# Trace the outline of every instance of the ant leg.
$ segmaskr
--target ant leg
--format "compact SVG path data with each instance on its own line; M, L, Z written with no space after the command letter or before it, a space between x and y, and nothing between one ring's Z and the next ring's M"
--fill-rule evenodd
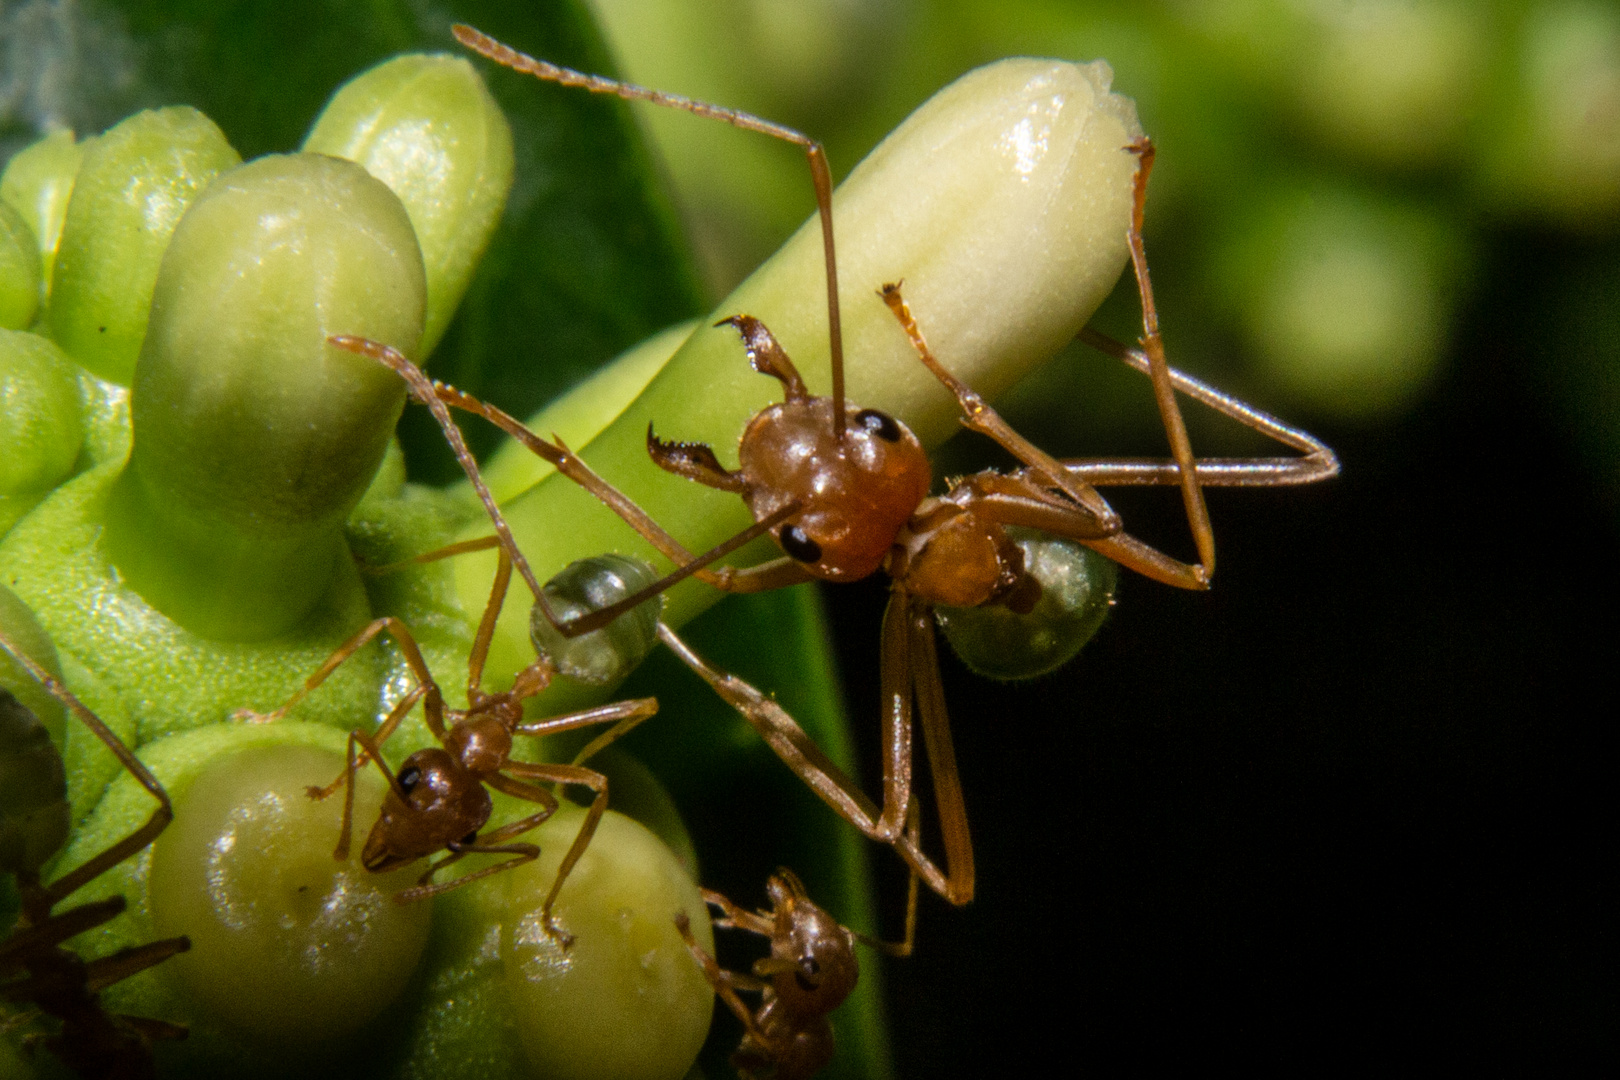
M1332 450L1312 435L1174 368L1168 370L1174 389L1304 455L1293 458L1196 458L1195 471L1200 485L1269 487L1314 483L1338 475L1339 464ZM1070 473L1098 486L1125 485L1168 485L1180 483L1180 468L1176 462L1163 459L1086 460L1064 460L1062 464ZM1088 327L1080 331L1080 340L1144 373L1150 373L1150 358L1144 354Z
M903 939L899 942L890 942L856 931L851 931L858 941L887 956L902 958L911 956L915 947L917 910L919 890L919 872L913 867L908 877L907 899L905 913ZM920 841L920 807L914 802L908 815L906 838L914 848Z
M1150 139L1144 136L1126 148L1139 156L1139 165L1134 181L1132 218L1127 237L1143 312L1143 333L1141 344L1147 357L1156 403L1178 467L1185 511L1199 557L1199 566L1190 568L1195 588L1206 588L1215 568L1215 548L1213 530L1194 464L1194 459L1183 418L1177 402L1160 331L1143 241L1143 231L1147 185L1156 150Z
M172 806L165 790L153 774L113 732L59 680L4 634L0 632L0 648L29 673L44 689L61 702L111 751L125 769L157 800L158 805L145 823L126 837L43 889L41 895L47 913L51 906L106 871L144 848L156 838L173 818Z
M610 729L590 742L576 754L571 764L578 766L655 714L659 708L656 698L643 698L618 702L529 724L521 724L514 728L514 734L544 736L596 724L616 721Z
M191 948L190 940L185 935L122 949L86 965L86 991L95 993Z
M442 709L442 698L416 643L405 624L394 616L377 618L336 649L315 673L280 707L267 713L258 713L249 709L238 709L231 715L233 720L254 723L266 723L281 720L308 695L320 686L334 671L374 638L386 629L401 649L408 666L431 701L439 701ZM434 734L442 736L442 730L436 729Z
M1121 524L1116 513L1089 484L1069 474L1062 464L1015 431L983 398L944 367L934 356L901 293L899 283L883 285L880 294L900 322L921 361L956 398L962 413L961 425L991 438L1028 466L1048 477L1049 481L1098 522L1098 527L1110 533L1119 531Z
M403 800L407 797L391 770L386 765L380 753L380 739L375 740L358 731L351 731L347 745L347 761L345 770L333 784L324 789L310 787L305 790L310 798L318 800L329 796L339 784L345 784L345 801L339 840L334 850L334 860L346 861L349 855L352 831L354 796L353 775L364 765L367 758L374 762L383 774L389 787ZM403 702L388 719L397 726L397 718L409 711L409 706ZM364 749L365 753L356 757L355 748L358 742ZM388 734L394 730L385 723Z
M133 1027L148 1039L153 1041L180 1040L188 1037L189 1029L185 1026L151 1018L119 1014L119 1018Z
M917 598L897 597L906 600L906 623L910 641L907 656L931 773L945 852L947 872L945 896L952 904L963 905L972 899L975 889L975 868L968 823L937 658L931 605ZM908 825L914 823L908 814Z
M767 912L751 912L736 905L725 896L717 891L705 888L701 890L705 903L720 908L724 917L713 921L714 925L726 928L737 928L763 936L770 937L774 932L773 920Z
M758 733L785 764L842 818L871 839L891 845L935 893L949 897L947 878L921 851L912 838L888 832L879 822L885 815L837 764L831 760L783 707L746 681L715 669L671 630L661 623L658 636L677 657L710 685ZM909 792L909 687L902 684L896 706L908 720L904 725L907 750L904 754L886 753L886 762L905 757L906 777L900 787ZM897 820L907 813L903 809L886 815Z
M583 88L593 93L611 94L626 100L637 100L688 112L792 143L805 151L811 171L823 236L832 381L833 421L835 434L841 439L845 430L844 369L832 210L832 182L823 146L800 132L747 113L598 76L581 73L525 55L466 25L455 25L451 31L462 44L502 66L565 86Z
M716 588L742 592L781 587L781 571L770 578L727 567L717 571L706 569L708 564L741 546L770 527L762 521L702 556L694 556L628 497L607 482L559 440L555 444L542 439L504 411L445 384L429 379L417 366L391 347L353 336L335 336L327 339L335 346L375 359L400 375L411 389L412 395L428 404L499 534L494 542L506 550L536 597L536 603L550 622L571 637L589 631L578 620L565 626L559 624L482 478L445 406L461 409L484 417L601 501L679 569L672 577L670 584L692 574ZM488 540L474 540L442 549L443 556L492 547ZM412 561L429 561L440 553L429 553ZM797 507L779 512L783 519L796 511Z
M571 784L590 788L594 793L594 798L572 843L559 864L556 876L542 907L542 920L548 934L566 946L572 939L555 924L552 911L562 886L589 844L607 807L609 786L607 777L597 771L577 765L508 762L503 771L517 777L556 784ZM498 774L490 782L500 790L520 797L534 798L518 789L541 790ZM551 805L554 812L556 805L554 798Z
M17 958L55 948L71 938L109 922L126 910L127 902L121 894L102 900L79 905L59 914L47 914L29 927L19 930L0 944L0 973L7 973L23 965Z
M689 919L683 911L675 915L674 921L678 931L693 957L703 971L712 988L743 1025L747 1033L763 1045L770 1045L767 1037L754 1014L737 995L735 987L742 980L733 973L721 969L715 960L698 943L692 933ZM745 990L757 987L744 985Z
M488 536L454 543L392 563L379 566L360 564L361 573L371 576L384 576L398 572L412 566L429 564L446 558L500 547L500 537Z

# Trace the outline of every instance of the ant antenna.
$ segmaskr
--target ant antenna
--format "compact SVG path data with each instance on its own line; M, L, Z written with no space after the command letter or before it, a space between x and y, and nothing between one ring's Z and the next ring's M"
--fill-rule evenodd
M484 506L505 549L544 612L555 623L540 584L515 541L505 520L483 480L457 426L436 391L437 384L401 353L389 346L353 335L332 335L326 340L334 346L376 360L391 369L405 381L413 396L427 406L440 426L458 461Z
M823 145L800 132L747 113L595 75L586 74L520 53L470 26L459 24L452 26L452 33L461 44L505 67L562 85L682 110L790 142L805 150L812 174L823 237L827 285L834 433L841 442L846 430L843 352L831 200L833 187Z

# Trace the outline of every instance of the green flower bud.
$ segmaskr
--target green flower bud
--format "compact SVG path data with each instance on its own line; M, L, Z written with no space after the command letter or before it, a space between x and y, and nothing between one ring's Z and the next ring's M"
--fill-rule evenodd
M42 302L49 300L54 266L68 205L84 152L84 144L76 143L72 130L59 129L16 153L0 176L0 198L17 210L29 225L36 239L40 261Z
M527 427L548 437L560 438L569 447L583 447L620 415L689 337L698 324L697 319L670 326L621 354L527 420ZM483 479L498 503L504 503L523 493L555 471L554 467L514 440L505 441L481 468Z
M897 321L876 293L882 284L902 280L912 309L941 363L991 398L1069 341L1112 287L1124 265L1137 157L1126 148L1141 134L1130 100L1108 93L1109 67L1019 58L979 68L936 95L887 138L841 185L834 199L849 400L885 410L907 423L928 446L956 430L956 401L921 364ZM702 325L627 409L584 452L584 457L693 551L706 550L751 522L741 499L663 474L646 460L646 432L650 422L666 438L708 441L726 461L751 415L780 396L779 384L751 370L733 328ZM813 218L706 320L747 312L774 331L814 393L827 393L830 383L825 281L820 224ZM510 504L506 515L521 545L542 579L573 560L613 549L651 553L614 515L568 480L553 475ZM498 634L491 672L529 653L526 613L507 610ZM677 627L716 598L708 588L672 590L667 620ZM490 580L490 559L466 558L456 568L459 589L468 604Z
M84 439L77 368L52 341L32 333L0 329L0 446L5 448L0 457L0 536L70 473Z
M327 344L327 335L352 332L411 352L420 334L424 286L419 252L404 209L389 189L352 163L313 153L262 158L220 178L188 212L167 251L153 298L151 323L133 388L134 447L109 513L107 542L115 562L142 595L183 625L205 636L240 640L268 638L298 624L327 589L338 561L347 559L340 528L377 471L403 403L404 385L385 367Z
M40 291L38 246L34 236L25 220L7 203L0 200L0 328L21 329L32 324L39 305Z
M391 188L404 204L421 248L427 283L427 305L418 357L429 357L450 321L497 224L512 183L514 161L510 125L470 62L458 56L409 54L377 65L339 88L313 126L301 149L353 160Z
M1100 628L1112 605L1119 572L1116 563L1077 543L1021 527L1008 531L1024 554L1026 568L1042 588L1034 609L1023 615L999 604L967 608L940 606L935 611L936 619L958 657L972 670L986 677L1011 681L1033 678L1053 672L1073 658Z
M671 852L642 826L610 810L564 887L555 909L558 922L576 939L567 953L545 933L539 909L584 812L567 806L535 833L542 857L501 877L508 909L501 940L508 1005L529 1063L536 1074L566 1080L677 1080L686 1074L706 1036L713 1008L713 991L673 925L675 914L684 911L700 944L713 954L712 933L700 891Z
M405 989L428 937L432 903L394 903L393 894L414 884L419 867L374 875L358 863L363 835L377 816L386 787L374 767L355 775L355 836L349 857L340 863L332 858L343 815L343 793L320 802L309 798L306 788L325 785L344 771L344 755L313 746L263 746L213 757L176 802L176 819L153 845L149 885L153 930L159 936L189 935L193 950L168 962L164 975L194 1002L194 1009L249 1041L314 1053L317 1045L362 1027Z
M66 213L53 279L48 317L52 337L74 358L102 378L128 386L145 335L154 286L165 249L181 216L214 175L239 163L240 158L213 121L191 107L178 106L138 112L87 144Z

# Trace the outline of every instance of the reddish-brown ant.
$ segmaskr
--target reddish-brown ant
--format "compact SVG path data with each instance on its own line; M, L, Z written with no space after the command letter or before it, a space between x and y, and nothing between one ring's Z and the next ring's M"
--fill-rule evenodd
M572 939L553 922L552 909L562 885L590 842L607 804L609 783L604 775L578 763L658 711L653 698L627 700L525 724L522 703L548 687L557 669L544 653L518 673L511 689L493 693L481 689L485 660L511 578L512 562L503 546L490 592L468 659L467 708L449 707L406 625L395 617L377 618L337 649L284 705L270 713L239 712L238 718L263 723L281 718L367 642L386 631L397 644L417 684L397 702L373 734L350 732L346 770L326 788L309 787L310 797L321 799L346 786L342 826L334 857L346 860L351 840L355 772L369 757L388 780L389 790L361 851L361 863L370 872L387 872L445 851L450 853L429 865L415 886L394 895L402 904L436 895L537 859L538 846L510 841L544 822L559 808L558 799L538 783L586 786L595 794L583 822L560 867L541 911L547 931L565 945ZM520 762L510 758L514 735L541 737L603 723L614 726L590 743L574 764ZM442 746L411 753L395 773L388 768L379 749L419 701L429 729ZM479 835L494 809L487 787L542 806L542 810ZM432 883L436 871L472 853L513 856L448 882ZM444 405L435 399L430 406L449 429L454 429ZM471 461L456 431L452 439L459 455ZM539 588L525 562L522 572L540 597Z
M0 769L8 778L4 803L0 808L0 869L14 875L21 901L20 926L0 944L0 977L26 976L0 985L0 997L17 1004L27 1004L61 1022L58 1034L26 1036L26 1043L39 1042L82 1077L155 1078L152 1041L185 1038L186 1027L147 1017L110 1013L100 1005L99 991L191 948L184 936L127 948L90 962L62 945L71 938L108 922L126 910L125 897L115 896L56 912L56 906L97 877L150 845L174 816L168 797L160 783L111 730L52 675L3 633L0 647L85 724L159 804L140 828L48 885L40 883L40 869L67 841L70 814L63 761L41 722L8 691L0 687Z
M748 912L713 890L703 889L704 900L724 913L713 925L744 930L769 938L772 955L754 962L752 977L725 970L694 939L685 913L675 915L677 928L714 990L745 1027L744 1038L729 1060L745 1080L753 1080L756 1073L780 1080L806 1080L826 1066L833 1058L834 1044L829 1016L854 990L860 973L854 947L858 941L893 956L909 956L913 943L917 877L911 879L905 941L898 943L880 942L848 929L810 900L798 877L784 867L768 879L766 889L771 905L770 911ZM749 1010L737 991L761 993L763 999L759 1010Z
M803 146L811 167L824 241L832 383L830 397L811 395L782 347L761 321L740 312L721 321L737 329L752 367L781 381L787 400L757 413L740 437L738 470L727 470L708 445L661 441L649 430L648 451L660 468L743 498L757 522L743 537L770 527L786 555L748 569L708 571L645 513L593 474L566 449L541 440L504 413L445 386L436 390L443 402L486 416L593 492L679 567L673 575L628 598L560 627L567 636L595 630L673 582L693 573L727 591L752 592L813 580L852 581L883 568L894 581L881 635L883 804L880 810L818 753L806 753L807 736L762 694L733 677L710 672L704 676L766 736L788 764L828 803L871 838L899 846L912 795L912 708L915 700L933 776L947 872L914 850L900 853L935 891L961 905L975 891L972 850L938 670L932 627L934 606L1032 608L1043 588L1005 529L1026 526L1084 545L1148 577L1183 588L1207 588L1216 554L1202 486L1277 486L1315 482L1337 474L1333 452L1315 438L1168 366L1161 339L1142 238L1146 186L1155 151L1145 137L1125 148L1138 156L1127 244L1144 312L1141 349L1132 349L1088 328L1081 340L1149 375L1172 458L1055 460L1019 435L933 356L896 283L880 290L922 362L957 398L964 426L993 438L1023 464L1011 473L982 472L959 481L942 497L928 495L932 475L921 446L904 424L884 413L845 402L830 180L822 147L798 132L731 110L572 71L523 55L468 27L457 26L457 40L499 63L548 81L675 107ZM1185 564L1130 536L1098 486L1179 485L1199 561ZM1178 390L1303 454L1295 458L1194 459L1176 397Z

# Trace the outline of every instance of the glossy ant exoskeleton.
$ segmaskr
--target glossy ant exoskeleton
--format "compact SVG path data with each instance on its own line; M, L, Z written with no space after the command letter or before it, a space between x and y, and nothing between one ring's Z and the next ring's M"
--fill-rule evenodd
M136 1080L155 1077L152 1042L186 1038L187 1028L164 1020L106 1012L99 999L99 991L191 948L184 935L128 948L89 962L62 945L66 940L111 921L126 909L125 897L117 895L56 912L56 907L83 886L151 844L174 816L168 797L160 783L111 730L52 675L6 635L0 633L0 648L82 721L159 804L143 826L48 885L40 882L40 870L67 840L71 819L63 761L43 724L8 691L0 687L0 771L7 777L5 798L0 806L0 869L14 876L22 905L18 928L0 943L0 979L0 998L28 1006L61 1022L56 1034L25 1036L26 1044L39 1042L79 1075L89 1078L126 1077ZM23 1015L4 1026L26 1023L31 1016Z
M470 28L457 26L458 40L496 62L544 80L681 109L779 138L804 148L811 167L824 243L832 394L813 396L769 328L747 313L733 313L719 323L736 329L752 367L782 383L786 400L758 412L740 436L737 470L726 469L707 444L665 442L648 429L648 453L666 471L742 497L756 523L727 546L770 529L785 556L745 569L705 570L710 554L696 559L646 514L565 449L540 439L506 414L445 386L435 389L442 401L487 417L597 496L678 566L672 575L623 600L560 627L567 636L591 632L688 574L731 592L761 591L812 580L853 581L883 569L894 581L881 633L883 803L880 809L826 761L795 723L751 686L693 664L767 739L802 780L867 836L895 846L932 889L959 905L973 897L974 869L967 820L938 672L933 627L935 605L1002 607L1028 613L1043 589L1007 529L1026 526L1078 543L1155 580L1191 590L1207 588L1216 561L1203 486L1278 486L1316 482L1337 474L1337 459L1321 441L1168 366L1160 334L1142 238L1147 181L1155 151L1145 137L1121 148L1137 155L1127 246L1143 308L1141 349L1130 348L1088 328L1081 340L1149 375L1173 455L1167 459L1055 459L1024 439L934 357L896 282L880 290L922 363L957 398L963 425L992 438L1021 462L1012 473L982 472L956 482L944 496L930 496L931 474L922 446L901 421L845 401L830 178L821 146L800 133L743 113L557 67L517 52ZM1098 490L1099 486L1178 485L1198 556L1197 563L1183 563L1131 536ZM1194 458L1176 397L1177 390L1303 454L1292 458ZM912 800L912 703L921 720L941 824L946 871L904 844L903 828Z
M854 948L858 941L891 956L907 956L912 952L917 878L911 879L905 940L897 944L878 941L848 929L810 900L798 876L783 867L768 879L766 889L772 907L767 911L749 912L716 891L703 889L704 901L723 912L714 927L740 929L769 938L771 955L754 962L752 977L723 969L695 940L684 912L676 914L675 922L687 946L716 993L744 1026L744 1038L729 1060L745 1080L766 1074L778 1080L807 1080L831 1062L835 1050L829 1016L855 988L860 970ZM761 993L763 1003L753 1011L738 997L738 991Z
M586 786L595 794L578 833L563 859L541 911L547 931L565 945L572 939L553 922L552 908L564 882L591 840L608 803L608 778L580 764L521 762L510 758L514 735L541 737L608 722L614 725L589 745L581 761L658 711L655 698L622 701L538 721L524 722L523 702L548 687L557 669L544 653L518 673L511 689L492 693L481 689L485 660L511 578L512 561L502 547L493 584L468 659L467 708L449 707L405 623L394 617L377 618L337 649L286 703L268 714L240 711L238 718L263 723L281 718L353 654L385 630L396 642L417 684L396 703L374 733L350 732L346 770L326 788L309 787L310 797L320 799L346 787L343 822L334 857L346 860L351 840L354 790L351 778L369 757L388 780L388 793L362 848L361 863L368 871L387 872L445 851L450 854L429 864L416 885L395 895L396 902L410 902L442 893L538 858L538 846L510 841L544 822L559 808L558 799L538 783ZM441 746L414 752L393 773L379 750L419 701L428 727ZM487 787L542 806L538 812L479 835L494 809ZM437 870L473 853L513 856L448 882L432 883ZM431 407L453 429L444 405L435 399ZM519 563L526 580L540 594L526 563Z

